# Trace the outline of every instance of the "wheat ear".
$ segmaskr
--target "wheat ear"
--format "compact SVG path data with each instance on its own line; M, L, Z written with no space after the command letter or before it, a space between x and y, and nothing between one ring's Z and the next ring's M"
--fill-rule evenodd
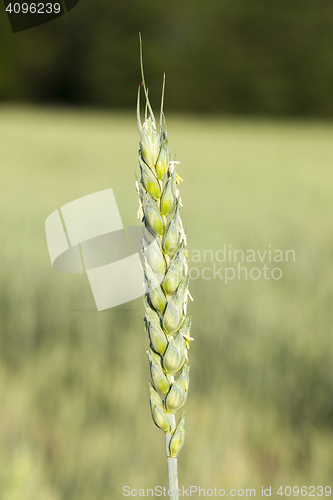
M187 302L190 295L188 290L189 278L187 262L186 237L180 215L181 199L176 185L182 180L176 173L176 162L172 161L169 151L163 108L165 77L163 83L159 130L150 104L144 78L142 60L142 50L140 45L140 57L143 87L145 98L145 120L141 125L140 108L140 85L138 94L137 115L140 138L139 161L141 175L136 184L140 199L138 216L143 225L142 256L142 265L145 277L147 294L144 299L145 313L144 319L150 342L148 354L151 377L149 387L151 412L154 423L165 432L165 446L166 450L170 500L179 499L178 490L177 456L184 443L185 437L185 412L176 424L176 413L186 402L189 386L189 369L188 350L192 339L190 335L191 319L187 315Z

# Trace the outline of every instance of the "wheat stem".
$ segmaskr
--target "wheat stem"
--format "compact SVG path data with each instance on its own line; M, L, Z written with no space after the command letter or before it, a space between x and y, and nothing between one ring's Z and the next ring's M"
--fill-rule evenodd
M168 481L169 490L170 494L169 496L170 500L177 500L179 499L178 490L178 475L177 462L177 458L167 458Z

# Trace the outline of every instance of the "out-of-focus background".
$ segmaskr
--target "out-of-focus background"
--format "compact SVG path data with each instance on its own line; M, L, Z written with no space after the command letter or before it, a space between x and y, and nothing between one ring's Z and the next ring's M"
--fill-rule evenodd
M233 0L212 0L208 2L193 0L158 2L152 0L136 1L81 0L75 11L42 26L13 35L3 9L0 23L0 59L1 63L0 98L8 100L67 103L124 109L132 109L138 77L138 31L143 35L145 66L152 98L159 96L163 71L167 74L167 107L177 112L225 113L329 117L333 115L332 89L333 79L333 3L325 0L282 0L278 2Z
M134 185L138 145L135 111L136 91L140 82L138 31L142 32L146 75L152 103L158 110L163 72L167 75L165 108L171 152L180 160L182 215L187 230L190 258L200 253L202 261L189 264L213 277L213 266L224 269L227 264L216 261L216 252L224 248L264 250L295 250L295 261L264 264L282 269L282 279L205 280L201 275L190 283L194 302L188 306L193 319L191 351L191 385L187 405L187 438L179 459L180 485L239 489L271 487L274 499L280 486L316 487L333 486L333 341L332 294L333 223L332 200L333 182L333 4L327 1L303 0L273 2L224 0L152 2L83 0L69 14L42 26L13 35L3 8L0 13L0 259L0 500L121 500L123 487L144 488L167 485L163 435L151 422L148 399L149 370L146 355L148 340L144 330L142 299L97 314L86 276L57 274L50 265L43 225L48 215L62 205L87 194L113 187L124 225L136 225L137 197ZM264 265L258 260L241 264L249 269Z

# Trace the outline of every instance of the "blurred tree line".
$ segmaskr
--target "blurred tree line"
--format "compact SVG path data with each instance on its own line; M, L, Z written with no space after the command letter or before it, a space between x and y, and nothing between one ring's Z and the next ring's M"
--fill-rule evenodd
M159 101L163 71L167 76L167 109L188 112L256 114L333 117L333 0L280 0L276 2L265 0L170 0L163 2L152 0L81 0L78 6L64 16L39 27L13 34L3 7L0 19L0 99L5 101L54 102L117 108L133 108L135 104L137 87L140 82L139 69L139 30L143 38L146 77L154 105Z

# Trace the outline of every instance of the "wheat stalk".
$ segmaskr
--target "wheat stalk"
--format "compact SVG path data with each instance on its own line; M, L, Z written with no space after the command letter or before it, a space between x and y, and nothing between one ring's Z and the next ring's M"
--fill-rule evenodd
M187 262L186 237L180 215L181 199L176 185L182 180L176 173L176 162L172 161L169 150L163 107L165 80L164 76L161 104L159 130L149 100L143 72L141 37L140 39L140 57L142 81L146 104L145 109L145 120L141 125L140 110L140 85L138 93L137 115L140 138L139 163L141 175L136 184L140 199L138 216L143 225L142 260L147 292L144 300L145 312L144 319L150 342L148 354L151 377L149 387L151 412L154 423L165 432L165 447L166 451L170 500L179 499L178 490L177 456L185 441L185 412L176 424L176 413L186 402L189 386L189 369L188 350L192 339L190 335L191 319L187 315L188 288L189 278Z

